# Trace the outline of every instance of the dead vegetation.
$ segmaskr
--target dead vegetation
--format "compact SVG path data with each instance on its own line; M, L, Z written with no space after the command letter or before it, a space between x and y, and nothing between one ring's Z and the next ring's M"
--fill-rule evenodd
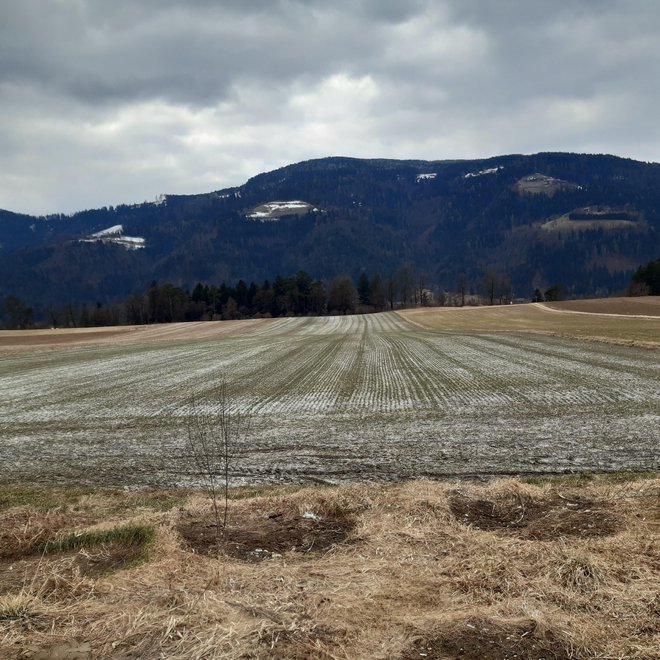
M629 316L643 316L660 317L660 296L641 296L637 297L615 297L603 299L595 299L575 300L545 303L545 306L562 311L595 314L601 314Z
M192 493L172 508L162 504L177 502L169 493L143 494L138 507L135 492L53 498L51 508L17 503L16 492L0 513L3 586L0 595L0 658L404 658L656 658L660 653L660 554L657 547L660 518L660 478L647 475L643 480L578 484L557 479L533 485L509 479L484 486L423 481L397 485L269 490L267 494L230 501L227 533L219 543L209 499ZM149 542L148 528L156 532L147 557L133 562L130 551Z
M60 534L62 527L59 520L49 519L41 521L51 526L40 526L40 533L33 535L26 534L30 521L21 529L8 528L10 535L5 534L0 556L0 596L20 593L27 584L40 584L40 591L51 590L56 585L83 577L98 578L123 568L127 568L147 560L149 548L154 540L154 529L148 526L132 524L113 528ZM46 540L38 541L47 536Z
M530 333L578 339L609 344L652 349L660 348L659 332L660 328L660 297L649 296L642 298L620 298L536 304L502 305L475 307L420 308L395 312L400 316L417 327L427 330L452 333L513 332Z

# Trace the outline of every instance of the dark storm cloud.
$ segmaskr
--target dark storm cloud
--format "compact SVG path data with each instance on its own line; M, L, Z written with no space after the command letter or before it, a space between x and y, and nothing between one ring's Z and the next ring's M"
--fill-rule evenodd
M360 19L396 19L407 14L384 3L381 16L358 4L359 11L349 17L338 10L339 5L317 2L51 2L25 0L12 6L4 13L0 33L0 74L3 80L48 86L52 92L70 95L91 104L140 98L158 97L184 103L205 104L225 97L232 82L243 77L254 77L272 82L286 80L303 75L320 75L341 69L368 56L375 46Z
M198 192L239 183L259 171L301 159L339 153L358 156L444 158L487 156L495 153L547 150L600 151L657 161L660 150L660 137L655 120L657 70L660 64L660 5L652 1L579 0L551 3L529 0L375 0L323 2L319 0L114 0L23 0L0 5L0 207L29 211L56 211L149 198L160 192Z

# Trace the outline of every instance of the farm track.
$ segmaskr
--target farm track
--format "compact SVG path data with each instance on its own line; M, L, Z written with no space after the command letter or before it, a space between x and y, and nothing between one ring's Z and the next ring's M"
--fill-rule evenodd
M243 334L236 322L225 333L221 327L194 328L195 341L186 341L180 326L152 331L115 342L40 351L0 353L0 462L5 480L82 480L94 483L138 484L188 481L180 457L185 435L184 422L192 394L204 399L221 373L227 378L234 409L252 413L252 434L238 469L243 482L275 482L325 478L334 481L399 479L421 475L497 474L621 469L658 470L657 444L660 439L660 377L658 352L515 332L439 332L416 327L394 313L364 316L283 319L247 323Z

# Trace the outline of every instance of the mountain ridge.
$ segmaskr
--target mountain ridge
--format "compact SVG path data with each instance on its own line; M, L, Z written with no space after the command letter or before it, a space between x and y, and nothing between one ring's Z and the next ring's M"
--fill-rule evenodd
M660 255L660 165L607 155L545 152L531 155L510 154L479 159L426 160L369 159L335 156L294 163L251 177L242 185L191 195L167 195L154 202L86 210L70 215L31 216L0 210L0 296L17 295L34 304L111 302L144 290L153 279L191 288L197 282L212 283L259 280L304 269L316 278L329 279L343 272L357 278L360 272L388 274L407 264L431 287L454 290L459 278L465 278L473 289L478 288L486 271L499 271L510 278L517 296L531 296L533 289L562 281L571 295L606 295L623 290L636 266ZM82 241L90 236L121 224L126 236L144 238L144 249L130 251L109 241ZM308 203L310 211L288 215L247 217L265 204ZM605 216L620 218L619 226L607 226ZM596 209L590 218L581 219L586 209Z

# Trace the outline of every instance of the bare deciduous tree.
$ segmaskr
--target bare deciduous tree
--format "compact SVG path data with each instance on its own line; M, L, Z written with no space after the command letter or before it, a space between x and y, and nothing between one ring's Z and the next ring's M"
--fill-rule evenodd
M191 396L186 423L186 458L202 480L203 487L209 495L212 502L217 534L226 533L230 480L248 440L251 422L251 413L238 411L231 398L227 381L224 377L220 377L210 391L202 396L195 395Z

